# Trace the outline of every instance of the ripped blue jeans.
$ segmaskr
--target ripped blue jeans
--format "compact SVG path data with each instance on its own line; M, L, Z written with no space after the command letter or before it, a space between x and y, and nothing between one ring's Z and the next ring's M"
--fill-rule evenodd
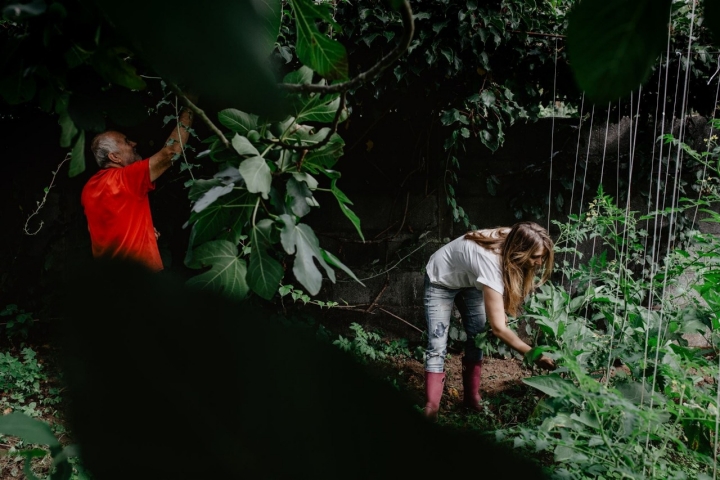
M486 324L486 315L483 295L482 291L475 288L450 289L430 282L429 277L425 274L424 299L425 311L428 328L428 346L426 352L425 371L429 372L440 373L444 372L444 362L446 357L451 315L453 303L458 307L467 337L465 344L465 360L474 362L482 360L482 350L475 346L474 337L485 330Z

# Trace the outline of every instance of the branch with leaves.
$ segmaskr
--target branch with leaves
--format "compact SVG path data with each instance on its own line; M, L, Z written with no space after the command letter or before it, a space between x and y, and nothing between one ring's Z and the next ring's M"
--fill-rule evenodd
M313 92L322 93L332 93L345 92L351 89L357 88L366 82L373 79L398 60L408 49L413 38L414 30L413 12L408 1L404 0L399 4L403 27L403 34L401 39L394 49L374 65L366 71L359 74L352 79L345 82L328 85L306 84L295 84L281 83L279 87L290 92L309 93Z
M216 136L208 138L210 158L223 166L213 179L192 181L189 196L194 203L188 224L192 229L186 265L191 268L211 267L188 282L193 285L222 291L233 297L242 298L252 292L269 300L276 295L285 275L284 264L292 262L292 273L308 293L315 296L321 289L323 273L332 281L336 281L335 269L340 269L357 282L362 283L338 258L321 248L312 228L300 220L319 204L314 197L317 191L331 193L364 242L359 219L349 207L353 203L336 185L341 175L333 167L343 154L344 141L337 133L338 126L346 117L347 91L376 77L407 51L413 36L413 17L408 1L394 2L401 12L404 30L399 44L373 67L350 80L329 85L325 79L312 83L315 73L329 80L347 78L347 60L344 47L317 29L314 21L323 20L333 24L327 5L318 5L309 0L291 0L291 5L296 18L298 59L306 66L286 75L279 87L287 91L288 115L279 122L235 109L225 109L219 113L218 120L232 135L225 134L188 101L188 106L211 127ZM323 187L315 175L322 175L330 188ZM317 128L318 124L329 123L331 127Z

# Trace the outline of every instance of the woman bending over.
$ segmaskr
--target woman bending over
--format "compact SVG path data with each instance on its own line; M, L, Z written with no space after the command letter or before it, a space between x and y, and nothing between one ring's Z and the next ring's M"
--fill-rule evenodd
M445 245L432 255L426 267L424 301L428 331L428 345L425 363L426 403L423 413L432 420L436 421L445 378L444 367L453 302L458 307L467 336L462 364L462 372L465 406L478 411L481 398L479 391L483 354L481 349L475 346L475 336L485 330L487 320L494 335L523 355L532 348L507 327L506 312L516 316L525 297L535 288L546 281L551 274L554 260L553 243L545 229L533 222L520 222L510 228L502 227L471 232ZM556 364L549 357L543 356L536 362L541 368L554 369ZM544 268L540 282L534 285L534 276Z

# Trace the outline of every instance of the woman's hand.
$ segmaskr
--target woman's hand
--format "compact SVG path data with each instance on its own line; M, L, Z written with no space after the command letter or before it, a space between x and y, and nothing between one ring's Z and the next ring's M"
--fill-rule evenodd
M555 370L557 367L554 361L550 358L544 355L543 355L535 361L535 364L541 368L545 369L546 370Z
M491 288L484 286L483 293L487 318L494 335L515 350L524 355L532 348L521 340L516 333L507 327L506 322L506 316L504 310L503 298L501 294ZM555 370L557 367L554 361L550 358L543 355L535 361L536 365L547 370Z

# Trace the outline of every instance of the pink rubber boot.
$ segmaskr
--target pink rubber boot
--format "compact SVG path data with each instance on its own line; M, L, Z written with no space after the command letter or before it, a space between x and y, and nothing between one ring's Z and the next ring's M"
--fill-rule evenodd
M475 411L481 411L481 408L479 404L482 398L479 392L480 382L481 382L482 360L475 362L466 361L463 358L462 363L462 374L464 394L463 403L465 407Z
M439 408L445 380L445 373L439 373L429 372L425 371L425 384L426 404L424 408L424 414L430 421L437 422Z

